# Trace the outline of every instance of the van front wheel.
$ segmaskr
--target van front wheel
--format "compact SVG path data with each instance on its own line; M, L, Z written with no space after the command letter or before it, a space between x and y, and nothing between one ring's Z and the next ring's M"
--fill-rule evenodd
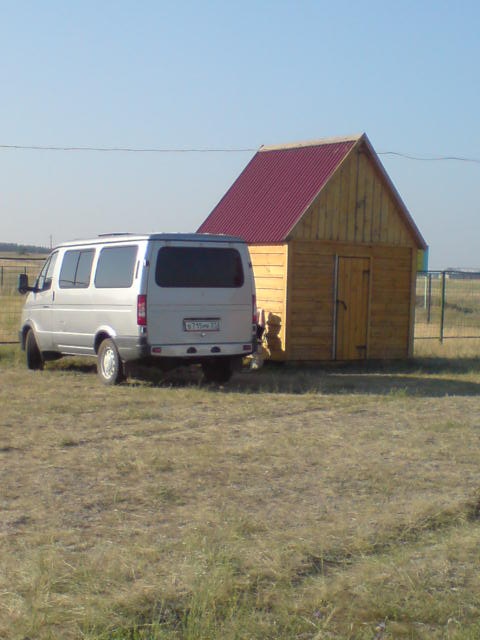
M98 359L97 369L99 377L104 384L109 385L114 385L120 383L124 377L123 366L116 346L113 340L108 338L103 341L100 346L97 357Z
M44 365L43 359L40 351L38 347L37 342L33 330L29 329L27 333L25 341L26 360L28 369L33 370L42 370Z

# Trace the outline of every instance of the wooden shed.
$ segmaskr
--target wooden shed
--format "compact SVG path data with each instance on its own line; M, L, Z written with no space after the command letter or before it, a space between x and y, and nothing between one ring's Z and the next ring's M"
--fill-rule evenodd
M354 137L329 139L274 147L261 147L215 208L200 227L199 232L232 234L244 238L248 242L255 274L258 306L264 309L266 317L266 347L269 357L275 360L313 361L405 358L412 355L413 347L416 274L419 252L426 250L426 243L387 174L366 135L362 134Z

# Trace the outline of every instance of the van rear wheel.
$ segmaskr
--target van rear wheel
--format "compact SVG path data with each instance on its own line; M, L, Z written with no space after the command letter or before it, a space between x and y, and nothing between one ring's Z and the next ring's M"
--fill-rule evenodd
M225 383L229 381L233 372L231 358L216 358L211 360L205 361L202 364L203 375L206 382L209 382L219 384Z
M33 370L42 370L44 365L42 355L38 347L36 339L33 330L29 329L27 333L25 341L26 360L28 369Z
M124 378L124 374L123 365L116 346L113 340L109 338L102 341L100 346L97 357L98 358L97 369L99 377L104 384L109 385L114 385L120 383Z

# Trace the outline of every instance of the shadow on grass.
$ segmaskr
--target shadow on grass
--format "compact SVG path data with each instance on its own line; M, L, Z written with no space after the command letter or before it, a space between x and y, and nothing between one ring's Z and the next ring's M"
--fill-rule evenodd
M320 367L296 366L279 367L268 364L258 372L244 373L236 376L224 390L228 392L259 393L287 393L302 394L306 393L375 395L417 397L471 396L480 395L480 382L462 379L459 375L480 373L480 362L456 363L452 368L452 363L413 361L407 363L399 363L374 365L370 363L361 368L357 365L329 366Z
M135 368L126 382L127 386L145 385L158 388L176 388L199 387L215 392L255 394L260 393L280 393L303 394L310 393L333 394L347 394L426 397L471 396L480 395L480 383L466 379L462 376L480 374L480 358L424 358L407 361L379 362L314 365L302 364L290 365L268 362L258 371L245 369L234 375L230 382L224 385L204 384L200 367L194 366L175 369L166 373L154 368ZM90 360L66 359L48 365L48 369L95 374L97 365Z
M203 384L201 370L197 367L186 367L163 374L154 370L144 371L140 377L144 383L157 387L185 387L200 386L213 392L254 394L263 393L282 393L305 394L309 393L334 394L345 394L428 397L465 396L480 395L480 382L462 379L462 375L480 373L480 359L451 360L443 359L423 359L401 362L383 362L359 364L325 365L283 365L276 363L266 363L264 367L257 371L246 369L234 375L231 381L224 385Z
M405 376L393 374L346 374L326 373L322 376L305 378L301 382L285 380L285 385L276 381L270 384L261 383L260 388L255 383L255 390L252 384L248 385L248 392L278 392L302 394L315 392L329 395L338 394L346 394L399 396L432 397L459 396L470 396L480 394L480 383L476 383L451 379L437 379L413 376ZM231 391L247 391L244 384L239 384L237 389L232 388Z

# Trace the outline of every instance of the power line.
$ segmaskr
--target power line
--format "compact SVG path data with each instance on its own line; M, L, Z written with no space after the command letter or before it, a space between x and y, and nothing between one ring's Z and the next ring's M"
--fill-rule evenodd
M67 151L107 152L145 153L229 153L252 152L258 150L255 148L187 148L183 149L179 148L144 148L122 147L102 147L70 146L50 146L28 145L10 145L0 144L0 149L13 150Z
M383 152L377 152L378 155L390 155L399 157L411 160L420 161L453 161L468 162L473 163L480 164L480 159L474 158L465 157L457 156L418 156L391 151L385 151Z
M69 152L93 152L114 153L118 152L127 153L147 153L170 154L203 153L242 153L258 151L258 148L251 147L225 148L191 148L123 147L106 147L72 146L14 145L0 144L0 149L9 150L54 151ZM376 155L389 156L394 156L410 160L427 162L450 161L454 161L480 164L480 158L456 156L421 156L393 151L379 151Z

